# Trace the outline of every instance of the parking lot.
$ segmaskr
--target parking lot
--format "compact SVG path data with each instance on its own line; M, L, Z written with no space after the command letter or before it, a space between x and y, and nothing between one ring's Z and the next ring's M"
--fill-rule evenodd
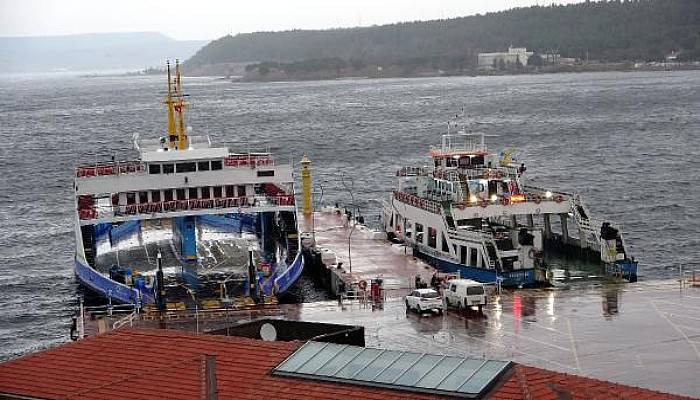
M334 301L285 306L286 317L299 320L364 325L367 346L447 354L472 355L511 360L530 365L674 393L700 396L700 380L696 379L700 366L700 288L680 289L677 282L668 281L622 285L589 284L570 288L511 291L492 296L482 315L474 311L464 314L451 311L442 316L432 313L407 312L402 297L390 297L382 304L347 302L341 305Z

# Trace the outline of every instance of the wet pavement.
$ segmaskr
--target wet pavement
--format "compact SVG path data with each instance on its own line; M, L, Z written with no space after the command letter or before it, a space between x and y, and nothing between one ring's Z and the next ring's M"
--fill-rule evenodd
M287 317L307 321L364 325L367 346L448 354L475 355L508 360L574 374L663 391L700 397L700 288L680 289L676 281L618 285L584 285L567 289L523 290L493 295L482 316L475 311L464 316L452 311L442 316L407 312L401 298L391 297L382 305L355 301L341 305L334 301L285 306Z
M510 360L544 368L668 392L700 397L700 287L680 287L677 281L658 281L629 284L613 284L590 281L548 289L506 291L492 297L482 316L475 312L465 315L449 312L442 316L407 312L401 297L410 289L413 277L417 274L428 280L435 270L405 253L403 246L392 245L384 240L375 240L366 228L355 228L350 242L354 281L382 276L388 284L387 300L381 304L330 301L283 306L287 318L308 321L361 325L365 327L366 345L392 349L417 350L434 353L482 356ZM314 227L316 243L323 248L333 251L347 270L349 229L344 216L324 212L302 221L302 230L308 232Z
M405 288L413 285L413 280L416 275L420 275L424 282L428 282L435 271L433 268L411 256L406 256L411 252L404 246L391 244L385 240L379 240L373 237L378 233L358 224L352 232L345 217L332 212L315 212L313 220L307 217L300 220L300 229L310 235L314 230L316 243L319 248L332 251L342 266L346 280L354 282L382 277L386 288Z

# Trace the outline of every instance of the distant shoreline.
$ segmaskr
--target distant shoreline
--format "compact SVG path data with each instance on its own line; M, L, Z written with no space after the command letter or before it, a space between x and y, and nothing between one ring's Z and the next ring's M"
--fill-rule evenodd
M499 71L472 71L454 72L434 70L424 70L411 74L394 73L390 68L384 69L382 73L368 74L360 74L354 73L350 74L336 73L326 70L310 72L302 74L279 73L271 73L263 76L248 74L237 77L223 77L235 83L317 81L326 80L378 79L413 78L463 76L500 76L523 75L533 75L559 73L610 72L661 71L673 71L700 70L700 62L694 62L667 64L663 63L628 63L601 63L542 67L534 69Z

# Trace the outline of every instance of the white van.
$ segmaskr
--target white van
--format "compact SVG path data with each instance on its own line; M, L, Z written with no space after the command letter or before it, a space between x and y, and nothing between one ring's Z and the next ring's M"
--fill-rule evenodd
M449 307L454 307L460 310L464 310L469 308L472 306L477 306L479 311L482 312L482 308L487 302L487 298L485 288L483 284L469 279L454 279L447 282L447 287L444 292L443 296L446 304Z

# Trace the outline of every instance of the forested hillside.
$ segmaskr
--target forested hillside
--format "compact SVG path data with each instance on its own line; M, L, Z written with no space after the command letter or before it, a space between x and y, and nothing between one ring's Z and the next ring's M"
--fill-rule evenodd
M209 64L251 62L296 62L306 60L339 59L359 67L366 65L428 65L435 68L456 69L474 68L477 52L502 51L510 45L525 46L536 51L558 50L562 57L589 58L608 62L641 60L645 61L660 60L671 50L680 50L682 59L700 59L700 0L616 0L611 1L591 1L565 6L537 6L453 19L403 23L363 28L250 33L224 37L212 42L196 53L187 63L189 67Z

